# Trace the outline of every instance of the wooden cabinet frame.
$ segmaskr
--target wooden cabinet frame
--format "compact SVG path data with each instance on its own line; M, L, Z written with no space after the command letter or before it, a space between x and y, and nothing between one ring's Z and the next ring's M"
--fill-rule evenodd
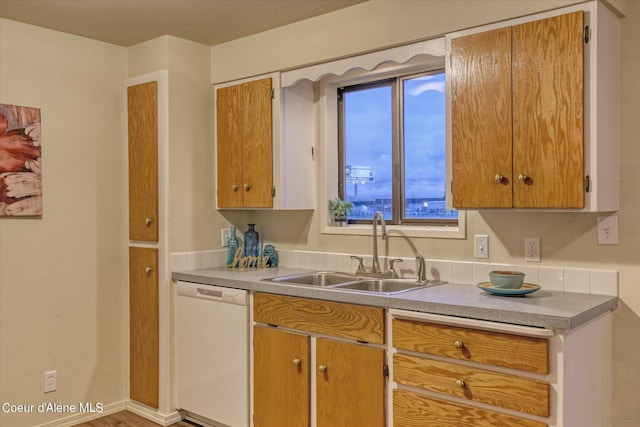
M617 210L619 202L618 118L619 102L619 18L600 1L583 4L454 33L446 35L448 108L447 157L447 206L463 209L523 208L600 212ZM551 45L560 46L555 30L558 16L583 13L583 30L573 38L578 42L586 37L589 41L583 47L584 60L574 56L573 63L583 62L584 83L581 93L575 94L580 82L573 82L574 75L569 71L561 80L545 82L553 72L544 68L551 63L544 55ZM477 74L454 83L450 75L454 67L465 66L465 61L451 62L452 40L462 41L467 37L485 37L492 48L484 52L476 47L457 44L458 54L470 49L469 67ZM510 50L508 30L512 29L517 40L521 31L533 33L517 45L538 44L543 36L549 37L549 42L530 49L538 49L541 54L539 62L527 62L534 57L526 53L519 57L519 47L514 47L514 62L498 54L500 45ZM554 153L545 143L537 144L532 142L564 137L569 130L574 135L566 140L577 141L583 132L583 144L579 147L573 141ZM574 85L574 96L559 98L553 88L561 84L563 79ZM452 139L461 135L475 143L459 150L453 146ZM511 156L506 148L497 154L487 155L495 144L509 146L508 138L513 139ZM462 87L462 91L452 95L452 84L466 84L467 81L475 84ZM536 96L551 102L541 110L536 105ZM522 65L530 74L513 71L514 80L511 80L511 63L515 69ZM509 99L505 94L512 84L518 98ZM549 123L532 132L529 127L532 122ZM518 159L532 156L538 159L523 166ZM470 199L457 199L461 186ZM462 110L452 104L452 96L458 96L457 106L462 105ZM509 110L514 120L514 127L507 119ZM477 75L487 76L484 82L477 82ZM576 166L570 172L566 171L568 163ZM462 121L462 128L456 121L456 113ZM565 57L558 64L558 69L563 68ZM544 183L536 194L531 190ZM524 115L535 120L519 120ZM584 119L582 125L577 122L581 114ZM563 125L556 125L553 121L562 121ZM576 110L581 101L582 111ZM513 170L508 164L513 159ZM511 137L505 130L513 132Z

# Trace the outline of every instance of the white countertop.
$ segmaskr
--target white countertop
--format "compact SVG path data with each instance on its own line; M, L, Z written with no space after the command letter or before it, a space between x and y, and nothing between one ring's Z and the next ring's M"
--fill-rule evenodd
M524 296L510 297L492 295L473 285L449 283L414 290L392 295L358 292L352 292L324 287L267 282L262 279L311 271L309 270L278 267L274 268L239 269L219 268L172 272L172 279L177 280L278 294L408 310L467 318L552 329L573 329L617 307L619 298L613 296L573 293L542 290Z

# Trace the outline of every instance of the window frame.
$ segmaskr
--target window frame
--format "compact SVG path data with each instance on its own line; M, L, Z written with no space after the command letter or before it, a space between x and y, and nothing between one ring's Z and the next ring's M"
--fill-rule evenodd
M344 94L357 91L384 87L391 87L391 113L392 135L391 139L392 167L392 183L391 187L392 195L392 218L384 220L389 224L401 226L458 226L460 219L460 211L456 219L412 218L406 217L405 182L405 161L404 157L405 143L404 134L405 128L404 123L404 84L406 80L437 74L442 74L446 77L444 63L439 66L433 66L417 70L402 70L383 77L376 76L356 83L341 85L336 88L338 105L337 109L338 137L337 145L338 153L338 196L345 200L346 188L346 178L345 174L346 158L346 129L344 124L345 112L345 99ZM349 218L348 224L371 224L373 220ZM444 190L446 194L446 184Z

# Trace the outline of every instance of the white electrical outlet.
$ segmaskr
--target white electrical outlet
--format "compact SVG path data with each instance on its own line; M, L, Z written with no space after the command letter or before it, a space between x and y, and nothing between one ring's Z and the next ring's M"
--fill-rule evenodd
M488 235L474 235L474 258L488 258Z
M46 393L56 391L57 385L57 370L53 370L55 371L49 371L44 373L44 392Z
M536 237L525 237L525 261L532 262L540 262L541 258L540 251L540 238Z
M228 245L228 240L230 236L230 228L223 228L221 231L222 247L227 247Z

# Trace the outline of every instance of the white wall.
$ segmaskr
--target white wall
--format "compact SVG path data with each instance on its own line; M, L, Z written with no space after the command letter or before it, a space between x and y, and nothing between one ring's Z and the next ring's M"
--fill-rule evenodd
M115 46L2 19L0 23L0 102L41 108L43 148L43 175L44 213L41 219L1 218L0 226L0 403L35 404L54 401L65 404L88 402L108 404L122 401L128 394L126 370L127 365L128 307L126 289L126 199L126 147L122 84L126 75L126 49ZM16 427L31 426L70 415L66 413L7 414L0 412L0 425ZM43 394L44 372L56 369L58 392Z
M640 198L637 188L640 177L640 146L639 142L640 80L636 75L640 65L640 51L637 46L640 35L640 1L623 2L616 1L628 15L622 20L621 124L621 205L618 213L620 236L618 246L600 246L596 244L596 215L587 213L469 212L467 219L467 240L412 239L413 248L406 240L392 238L383 244L382 255L412 257L415 249L431 259L473 260L472 235L489 234L489 263L524 263L524 236L540 236L543 266L556 265L618 270L621 302L614 315L614 396L614 425L618 427L640 427L640 316ZM571 1L440 0L399 2L373 0L352 7L253 36L212 47L212 82L219 82L307 64L439 35L448 32L576 3ZM247 222L254 222L263 239L283 248L364 254L371 253L371 237L348 237L322 234L318 212L253 212L229 218L243 231ZM324 207L326 200L319 194L316 206ZM326 178L320 173L317 179L321 182Z

